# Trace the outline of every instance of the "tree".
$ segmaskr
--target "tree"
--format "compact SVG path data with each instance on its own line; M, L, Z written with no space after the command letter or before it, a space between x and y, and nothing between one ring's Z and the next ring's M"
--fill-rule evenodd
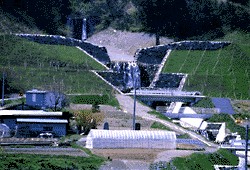
M58 29L59 27L63 27L63 24L66 24L67 20L67 15L71 14L70 4L69 0L57 0L37 1L33 1L29 0L25 1L24 0L20 1L12 0L3 0L3 2L1 1L0 5L3 10L6 11L19 18L22 18L26 23L31 24L32 22L32 26L36 25L39 28L51 34L58 34Z
M59 108L63 108L65 106L66 102L66 98L64 94L62 93L63 89L60 85L58 87L56 83L50 87L52 88L50 92L50 93L47 94L47 103L48 107L53 108L54 111L57 111L58 106Z
M187 18L188 10L187 12L186 1L184 0L164 0L160 1L152 0L133 0L133 2L137 7L138 8L141 21L143 28L144 31L155 34L156 36L156 45L159 45L160 43L159 39L161 35L165 35L166 31L170 31L172 27L174 28L177 33L180 29L183 29L183 26L188 23L184 20Z
M75 119L78 127L80 129L80 133L82 130L86 135L91 129L95 129L96 128L98 123L101 122L104 117L104 114L102 113L94 113L91 111L81 110L83 111L80 111L74 112Z

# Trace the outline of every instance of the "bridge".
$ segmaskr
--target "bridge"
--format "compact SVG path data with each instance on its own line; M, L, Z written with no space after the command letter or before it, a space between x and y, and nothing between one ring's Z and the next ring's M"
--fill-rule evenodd
M139 89L137 90L136 91L136 97L138 100L145 101L162 101L181 102L189 102L194 103L198 101L202 98L207 97L202 95L201 94L201 93L197 91L193 92L180 91L176 91L168 89L146 89ZM130 90L132 91L129 93L123 94L133 96L134 94L134 90Z

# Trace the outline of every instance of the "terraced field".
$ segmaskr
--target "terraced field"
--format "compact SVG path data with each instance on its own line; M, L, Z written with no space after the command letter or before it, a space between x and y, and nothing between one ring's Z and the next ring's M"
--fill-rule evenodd
M183 90L188 91L200 91L203 95L213 97L228 97L232 99L248 99L250 92L250 85L249 81L250 75L249 76L250 70L249 66L250 64L249 46L241 44L236 43L232 43L231 45L222 49L216 50L207 50L203 51L197 50L173 50L170 55L163 68L162 73L187 73L188 77L184 86Z

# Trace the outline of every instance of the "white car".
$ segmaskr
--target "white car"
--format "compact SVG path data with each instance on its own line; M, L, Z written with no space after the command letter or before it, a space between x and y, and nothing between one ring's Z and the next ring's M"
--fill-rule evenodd
M40 133L38 137L41 138L45 138L45 139L49 138L53 138L53 137L52 133L41 133L41 135Z

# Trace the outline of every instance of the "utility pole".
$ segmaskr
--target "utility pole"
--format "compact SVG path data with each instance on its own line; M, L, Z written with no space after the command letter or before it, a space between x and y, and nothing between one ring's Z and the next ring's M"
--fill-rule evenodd
M2 106L3 108L4 98L4 85L5 73L3 71L3 83L2 96Z
M245 139L245 170L247 170L247 159L248 145L248 125L246 125L246 132L245 136L246 134Z
M133 119L133 130L135 130L135 116L136 102L136 79L134 75L134 106Z

